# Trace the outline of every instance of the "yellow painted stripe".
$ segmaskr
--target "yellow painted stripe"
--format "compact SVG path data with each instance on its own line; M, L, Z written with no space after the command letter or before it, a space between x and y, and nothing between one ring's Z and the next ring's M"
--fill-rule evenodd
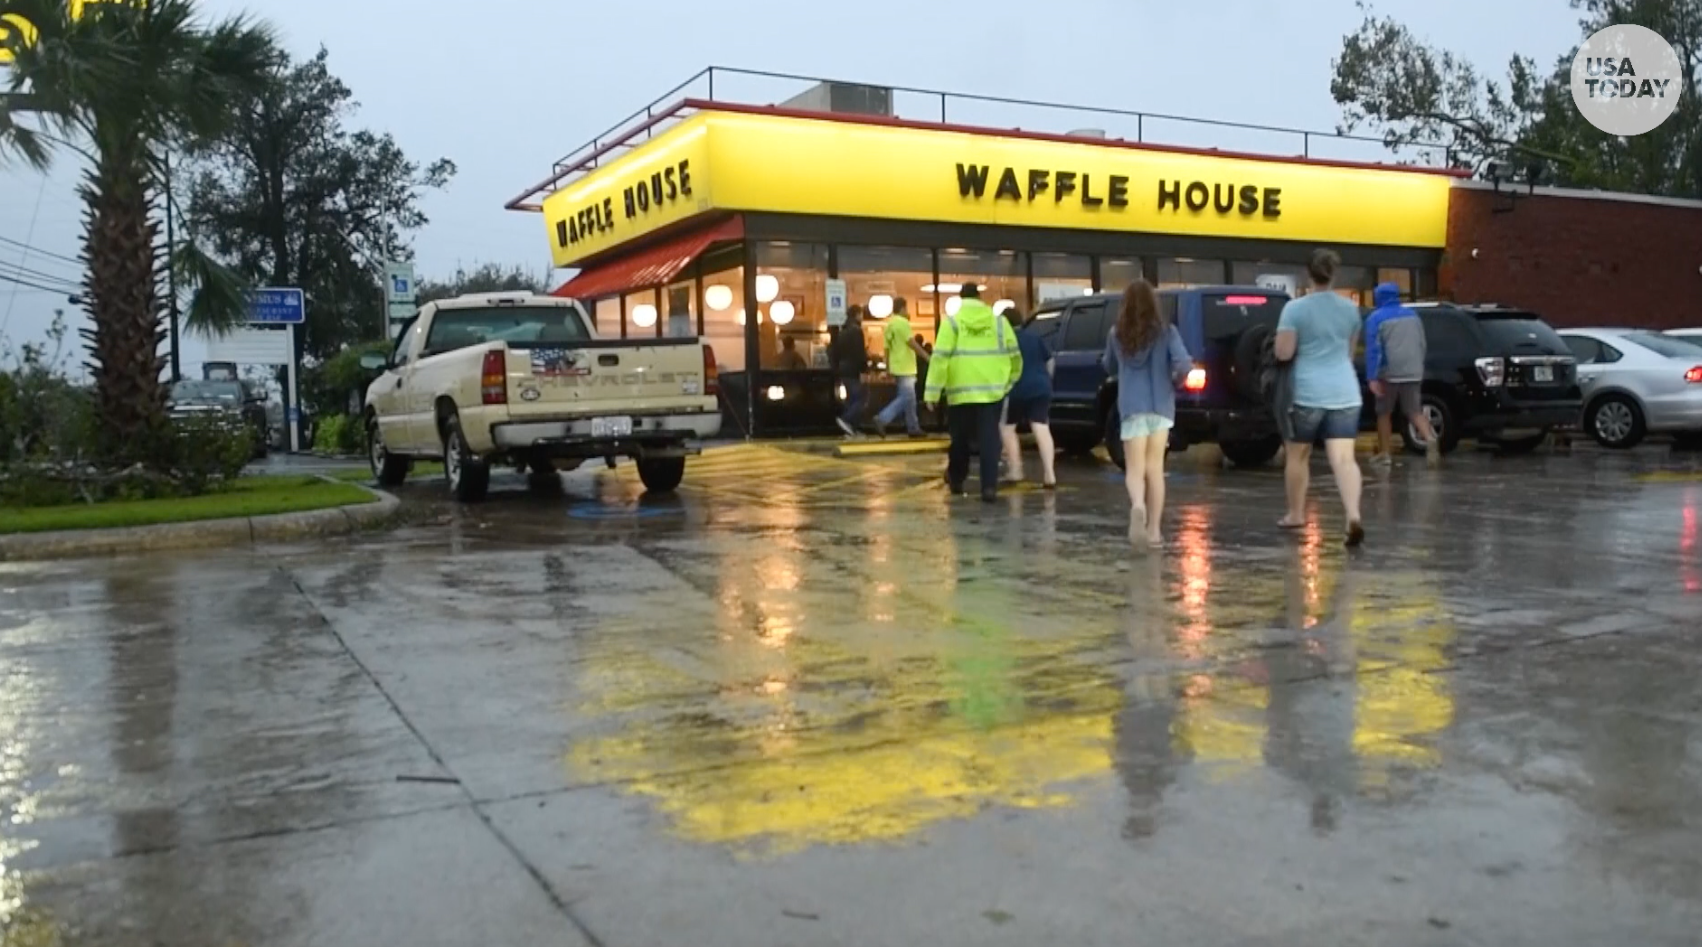
M844 458L861 456L912 455L938 453L947 449L950 441L942 439L933 439L846 442L834 450L834 456Z

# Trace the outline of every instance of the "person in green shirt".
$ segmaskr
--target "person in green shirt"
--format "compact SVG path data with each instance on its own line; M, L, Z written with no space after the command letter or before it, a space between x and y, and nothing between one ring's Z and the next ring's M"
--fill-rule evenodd
M893 303L893 311L884 328L883 337L889 373L894 377L897 389L894 399L877 416L875 423L877 433L884 437L886 427L891 424L903 413L908 434L912 437L922 436L917 407L917 355L927 358L927 354L913 338L912 328L907 315L907 300L899 296Z

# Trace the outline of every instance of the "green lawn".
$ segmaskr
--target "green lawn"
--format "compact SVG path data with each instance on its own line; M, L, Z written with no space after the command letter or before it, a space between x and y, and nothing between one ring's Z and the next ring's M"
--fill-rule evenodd
M373 478L369 469L365 467L337 470L329 475L340 481L354 483L373 483ZM443 475L444 471L441 463L437 462L421 461L414 464L407 475L409 479L420 479Z
M372 502L372 495L351 484L330 482L308 476L261 476L241 478L225 490L195 497L111 502L42 507L0 509L0 533L26 533L59 530L122 527L305 511Z

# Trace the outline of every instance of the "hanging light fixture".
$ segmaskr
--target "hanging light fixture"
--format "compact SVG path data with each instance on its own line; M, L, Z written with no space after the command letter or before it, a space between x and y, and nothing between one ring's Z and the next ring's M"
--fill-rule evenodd
M784 326L790 324L795 316L795 309L794 304L786 300L780 300L771 304L769 311L769 318L772 323L778 326Z
M1001 299L994 303L993 309L995 314L1002 315L1009 310L1015 308L1016 304L1014 300L1008 299Z
M961 308L962 300L960 296L954 295L947 298L944 305L944 311L947 316L956 316Z
M758 302L764 304L774 301L779 296L780 286L778 278L770 274L761 274L756 277L755 285Z
M868 314L874 319L885 319L892 314L894 307L894 300L892 296L887 294L881 294L870 297L867 308Z
M720 312L729 308L733 300L733 292L731 288L722 284L714 284L705 288L704 293L705 303L711 311Z
M657 323L658 312L655 306L650 304L640 304L631 311L631 318L634 325L641 328L651 328Z

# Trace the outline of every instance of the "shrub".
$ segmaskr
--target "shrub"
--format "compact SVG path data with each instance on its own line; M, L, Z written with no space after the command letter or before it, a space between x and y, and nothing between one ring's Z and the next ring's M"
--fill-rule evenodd
M364 432L359 418L344 413L322 418L316 424L313 447L316 452L332 454L357 454L364 450Z

